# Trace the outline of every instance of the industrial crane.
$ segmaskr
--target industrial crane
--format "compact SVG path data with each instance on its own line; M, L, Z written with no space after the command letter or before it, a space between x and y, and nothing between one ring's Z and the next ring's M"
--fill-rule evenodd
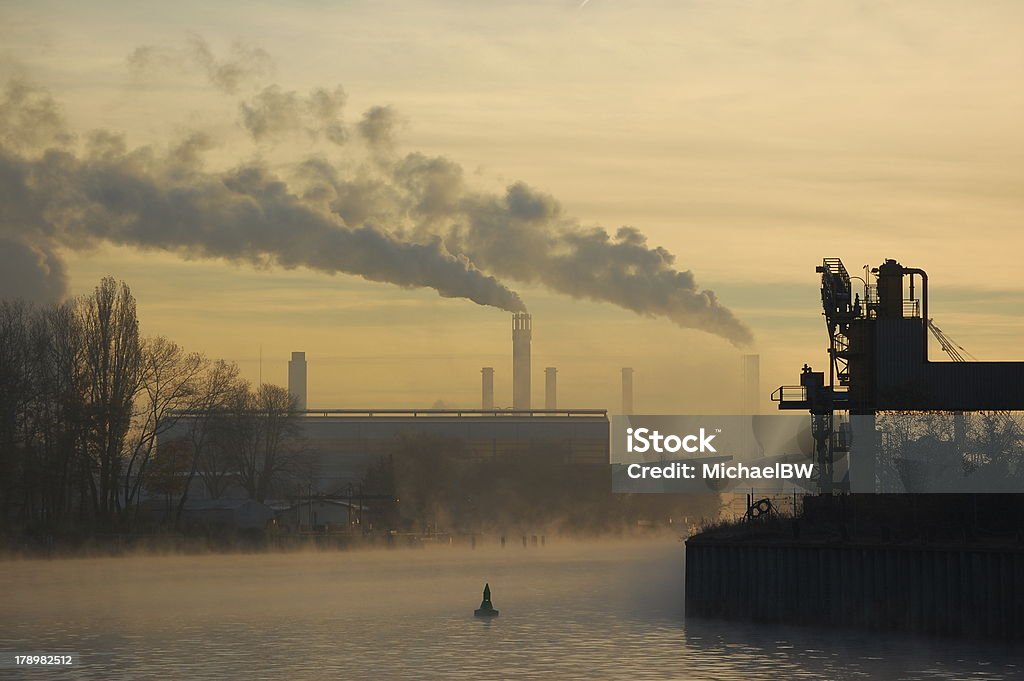
M835 412L873 418L879 411L1004 412L1024 409L1024 362L994 362L966 361L971 355L933 324L928 314L928 275L923 269L906 267L889 258L865 275L863 297L853 292L851 277L839 258L827 258L815 269L821 276L821 299L830 342L828 382L824 372L815 372L805 363L798 386L781 386L771 395L782 410L805 410L811 413L820 493L831 494L834 490L875 491L876 484L874 455L870 451L851 457L848 479L836 486L833 467L837 454L848 452L849 430L843 421L836 429ZM932 362L928 360L928 333L934 335L953 362Z

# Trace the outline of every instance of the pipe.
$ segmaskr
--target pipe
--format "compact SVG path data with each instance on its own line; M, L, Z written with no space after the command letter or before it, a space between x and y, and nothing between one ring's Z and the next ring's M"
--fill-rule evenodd
M928 314L928 275L923 269L917 268L908 268L904 267L904 272L912 276L916 274L920 275L922 279L922 311L923 325L922 332L923 354L923 361L928 362L928 340L929 336L928 323L929 319ZM911 277L911 287L913 281Z

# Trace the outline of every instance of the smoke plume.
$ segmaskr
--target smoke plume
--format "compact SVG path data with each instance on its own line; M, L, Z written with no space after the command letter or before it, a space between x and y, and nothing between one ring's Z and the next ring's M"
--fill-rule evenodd
M240 103L242 125L257 142L272 140L295 131L304 130L313 140L321 136L336 145L342 145L347 139L348 133L341 119L341 112L346 100L345 92L340 86L331 91L319 87L304 97L293 91L284 91L276 85L271 85L258 92L250 101Z
M646 237L634 227L622 226L612 235L600 227L583 228L563 215L559 204L551 197L516 182L501 196L466 196L459 201L459 209L466 218L446 232L446 245L451 252L464 255L483 269L502 277L525 283L542 285L551 290L577 298L608 302L645 316L667 318L681 327L698 328L718 335L739 346L750 344L753 335L728 309L720 304L713 291L699 288L692 272L675 269L675 256L664 248L648 246Z
M692 271L676 269L675 256L664 248L649 246L646 238L637 228L622 226L612 234L599 227L584 227L563 211L557 200L522 183L511 184L502 195L474 192L465 186L462 167L448 159L412 153L382 166L377 177L345 178L324 160L311 160L302 165L300 175L308 185L304 195L310 202L320 202L347 223L372 222L405 226L402 237L410 240L443 238L446 251L466 258L476 266L503 279L540 286L571 297L611 303L645 316L667 318L681 327L701 329L724 338L741 347L753 341L751 331L709 290L699 288Z
M286 182L258 163L248 163L222 173L204 172L198 159L210 141L200 133L191 135L164 155L149 147L128 150L122 138L104 130L90 134L81 153L49 143L67 136L51 131L59 119L49 116L40 123L49 133L37 135L46 150L37 153L0 146L0 238L3 242L4 279L0 279L2 296L13 296L50 297L63 290L65 277L55 247L80 248L99 241L177 252L187 257L220 258L263 266L306 267L329 273L344 273L408 288L429 286L445 297L460 297L514 312L524 309L517 295L462 257L447 252L440 238L405 242L367 223L352 227L333 214L319 210L292 193ZM7 119L29 126L31 119L19 107L35 110L50 102L41 96L26 97L22 87L10 88L0 107Z
M243 83L257 81L273 71L273 62L269 54L260 48L237 42L232 45L226 57L218 58L205 40L199 36L193 35L188 37L185 47L144 45L137 48L128 56L127 63L130 73L139 81L168 70L183 72L198 70L203 74L211 85L228 94L235 94Z
M34 275L19 279L43 292L60 289L65 279L56 248L75 248L98 241L176 252L186 257L220 258L262 266L305 267L328 273L344 273L408 288L429 286L445 297L459 297L510 311L525 309L518 295L498 280L511 280L581 299L607 302L642 315L665 318L682 327L700 329L742 346L752 342L751 331L687 270L678 269L674 254L650 244L638 228L623 226L613 232L580 224L551 196L518 181L499 193L483 193L465 185L463 168L449 159L396 151L397 114L390 106L370 107L354 127L369 153L363 160L351 157L359 148L345 145L346 158L313 157L273 169L258 160L217 172L204 169L203 154L215 141L198 131L163 152L150 147L129 149L121 137L108 131L92 132L80 143L64 129L58 106L44 93L13 82L0 105L0 122L5 132L0 145L0 237ZM250 138L260 143L297 130L339 146L348 138L341 116L346 99L343 89L315 89L305 96L270 84L239 105L240 124ZM193 40L189 53L217 87L228 90L254 71L244 64L261 61L260 53L239 49L236 61L217 61L201 38ZM128 61L147 65L155 53L140 47Z
M17 298L36 303L49 303L58 302L65 298L67 293L67 278L63 263L45 240L38 244L12 237L0 236L0 298Z
M396 141L396 135L398 124L398 115L391 106L374 106L367 110L358 124L358 131L365 141L373 148L389 150L393 147Z

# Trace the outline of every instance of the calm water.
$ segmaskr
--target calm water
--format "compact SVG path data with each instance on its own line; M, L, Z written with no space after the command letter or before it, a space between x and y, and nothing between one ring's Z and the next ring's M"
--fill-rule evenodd
M682 621L682 545L672 541L550 545L539 549L475 550L445 549L306 554L99 559L0 563L3 602L0 606L0 651L70 651L80 655L80 665L66 670L0 668L0 678L171 679L693 679L981 679L1024 678L1024 660L1000 646L930 641L901 637ZM486 622L471 617L484 582L489 580L501 617Z

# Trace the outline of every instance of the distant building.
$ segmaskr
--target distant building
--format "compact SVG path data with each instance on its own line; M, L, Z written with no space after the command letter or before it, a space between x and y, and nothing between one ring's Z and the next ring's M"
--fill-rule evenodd
M494 371L493 367L485 367L481 369L482 379L482 395L481 408L484 410L491 410L495 408L494 393Z
M308 414L303 418L302 431L307 446L318 454L318 476L323 479L321 490L339 489L337 485L360 482L368 465L383 455L393 453L403 437L422 436L459 441L466 458L479 461L503 457L514 457L540 451L559 457L563 463L578 465L609 465L609 421L604 410L567 410L550 414L536 414L529 412L482 412L475 410L386 410L370 412L335 410Z
M314 462L312 493L334 493L350 484L358 485L362 481L369 466L383 456L394 453L404 439L421 437L459 442L459 451L468 459L478 461L538 454L556 458L559 463L586 466L607 466L609 462L609 421L605 410L561 410L554 412L431 409L425 410L385 410L335 410L309 411L300 417L302 446ZM185 416L163 435L164 440L187 436L190 417Z
M296 399L296 408L301 411L307 410L307 364L305 356L305 352L291 352L291 359L288 363L288 392Z
M184 507L182 518L185 525L195 528L214 528L240 530L263 530L274 518L274 511L263 503L250 499L188 500Z
M632 415L634 408L633 377L635 371L631 368L627 367L621 369L621 374L622 378L621 383L622 389L621 412L624 415Z
M368 507L357 503L339 499L313 498L302 500L277 511L275 514L279 527L294 531L318 530L323 531L340 531L361 525L369 530L372 526L371 514Z
M553 410L557 409L557 369L554 367L547 367L545 370L545 410Z

